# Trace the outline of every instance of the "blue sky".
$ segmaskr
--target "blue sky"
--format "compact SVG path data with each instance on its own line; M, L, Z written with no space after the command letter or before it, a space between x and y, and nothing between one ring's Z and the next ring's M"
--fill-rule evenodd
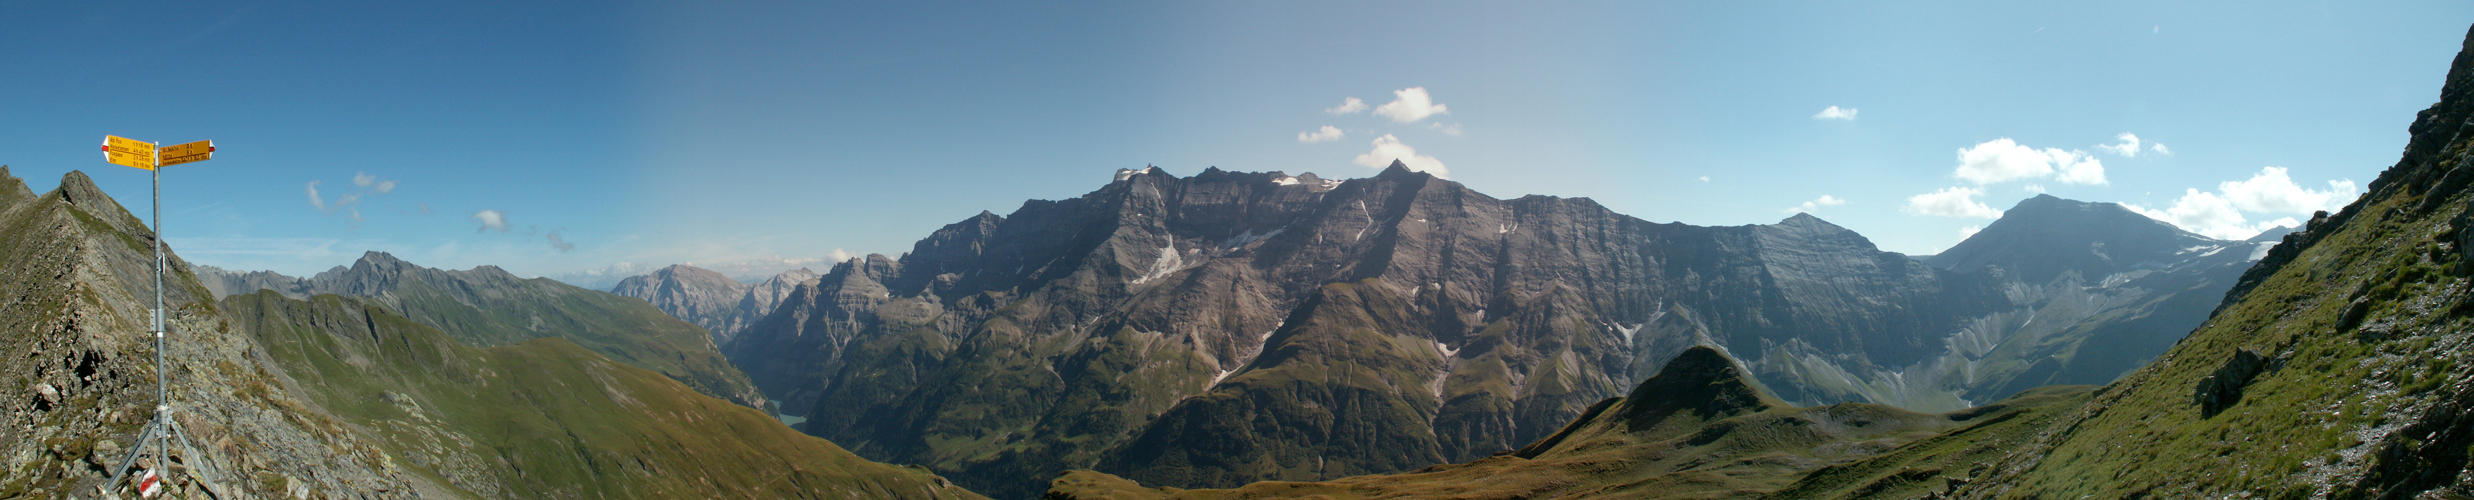
M2468 2L1917 2L1856 5L1716 2L1526 4L1185 2L1048 5L758 2L525 4L446 2L410 6L309 3L152 2L91 6L9 1L0 28L0 161L42 191L71 169L84 170L135 211L144 212L145 172L104 163L96 147L105 133L168 143L215 139L218 159L166 169L166 234L186 259L225 267L309 274L380 249L437 268L497 265L530 276L691 262L741 275L821 263L844 253L900 253L935 227L987 210L1006 214L1028 199L1070 198L1101 186L1116 168L1271 170L1349 178L1373 175L1358 159L1407 155L1491 196L1584 196L1643 219L1707 225L1768 224L1801 210L1862 232L1888 251L1935 253L2038 191L2077 200L2125 202L2202 233L2231 237L2348 200L2396 158L2414 113L2430 104L2474 17Z

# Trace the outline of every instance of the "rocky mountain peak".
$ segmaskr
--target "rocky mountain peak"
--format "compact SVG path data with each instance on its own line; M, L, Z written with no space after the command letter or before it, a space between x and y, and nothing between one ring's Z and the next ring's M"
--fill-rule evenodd
M130 225L135 221L130 219L134 214L128 211L106 194L84 172L73 170L64 175L58 187L55 191L61 195L63 200L84 211L133 234L142 236L151 235L151 231L142 224Z
M1400 179L1412 176L1421 176L1432 179L1433 175L1419 172L1410 169L1401 161L1396 159L1381 171L1375 178L1382 179Z

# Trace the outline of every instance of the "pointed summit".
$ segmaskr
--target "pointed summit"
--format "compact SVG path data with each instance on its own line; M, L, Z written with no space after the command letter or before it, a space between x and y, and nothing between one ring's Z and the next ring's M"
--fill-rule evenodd
M1416 175L1420 173L1409 168L1400 160L1396 159L1382 170L1376 177L1389 177L1405 175Z
M1688 412L1704 420L1755 412L1786 404L1760 391L1734 359L1708 345L1690 347L1667 363L1657 374L1639 384L1627 396L1623 416L1637 428L1643 428L1656 421L1681 412Z

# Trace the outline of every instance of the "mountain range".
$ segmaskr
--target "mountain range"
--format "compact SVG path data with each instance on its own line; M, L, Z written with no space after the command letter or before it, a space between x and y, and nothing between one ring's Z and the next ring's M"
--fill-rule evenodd
M1509 454L1411 472L1302 483L1265 482L1212 491L1153 487L1103 472L1077 471L1055 480L1045 498L1265 498L1270 497L1635 498L2474 498L2474 366L2466 362L2474 308L2474 233L2474 124L2474 32L2448 72L2439 103L2416 115L2402 159L2374 180L2367 194L2333 214L2322 212L2258 256L2193 332L2118 380L2092 391L2061 386L2029 390L2001 403L1949 414L1938 431L1913 424L1929 420L1878 410L1851 420L1822 419L1860 413L1837 405L1782 426L1745 419L1780 407L1733 378L1725 354L1696 347L1626 397L1602 402L1562 431ZM2069 239L2027 245L1975 244L1927 260L1954 268L1984 265L2035 276L2086 273L2094 263ZM2064 250L2039 261L1984 257L2005 246ZM2108 241L2099 256L2122 256L2128 242ZM2078 350L2110 345L2095 335ZM2153 247L2147 253L2196 251ZM2035 231L2057 239L2067 232Z
M1690 346L1711 345L1741 358L1757 386L1796 406L1864 401L1927 413L1963 410L2049 384L2104 384L2161 352L2197 324L2272 241L2214 241L2113 205L2037 196L1947 253L1919 258L1879 250L1861 235L1804 213L1772 225L1709 227L1643 221L1583 199L1536 196L1500 200L1396 164L1372 178L1332 181L1312 176L1210 170L1181 178L1155 169L1125 170L1097 191L1066 201L1031 200L1007 216L984 212L933 232L900 257L872 255L843 262L793 291L773 313L737 332L722 351L810 432L880 461L923 464L975 490L1003 497L1035 496L1057 470L1090 467L1156 485L1229 488L1254 481L1327 479L1478 459L1544 438L1604 398L1621 395Z
M561 337L617 361L668 375L704 393L754 407L764 407L768 401L747 377L719 353L709 331L671 316L644 301L576 287L545 278L523 279L491 265L462 271L425 268L380 252L368 252L349 267L339 266L303 280L264 271L240 273L209 268L198 277L218 297L242 296L268 289L298 301L325 294L372 298L396 313L449 334L467 346L486 347L510 345L545 337Z

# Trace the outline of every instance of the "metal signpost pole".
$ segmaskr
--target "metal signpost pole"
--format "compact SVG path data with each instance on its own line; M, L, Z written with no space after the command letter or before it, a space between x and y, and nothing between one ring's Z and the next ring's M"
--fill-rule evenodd
M218 489L200 467L206 465L172 417L168 398L167 313L165 302L164 274L167 263L163 250L161 214L161 170L165 165L160 144L126 141L132 150L138 144L146 144L151 148L145 159L111 157L113 139L127 140L107 136L107 161L151 170L155 300L150 326L156 342L157 372L157 401L153 421L143 430L127 456L103 487L107 495L118 486L149 444L157 445L155 476L158 485L169 480L171 441L177 436L187 451L191 479L209 496L220 497ZM212 146L208 140L173 146L181 151L172 164L200 161L211 158ZM138 493L144 497L144 487Z

